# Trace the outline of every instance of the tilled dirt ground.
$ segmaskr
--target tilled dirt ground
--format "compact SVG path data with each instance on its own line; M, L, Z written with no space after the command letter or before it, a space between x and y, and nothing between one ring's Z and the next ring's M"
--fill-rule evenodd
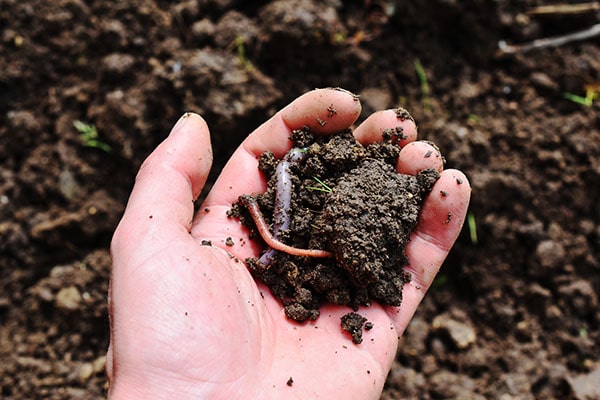
M164 137L180 115L187 110L201 113L210 124L216 157L212 179L243 137L287 102L313 87L339 86L360 94L365 116L378 108L408 107L420 127L420 137L437 143L451 167L463 169L474 187L469 222L402 341L382 398L600 399L600 313L597 300L600 289L600 101L592 99L600 90L600 42L598 38L515 55L498 55L498 40L516 43L572 32L599 23L598 13L533 15L526 12L549 1L329 1L290 0L246 2L239 0L167 1L0 0L0 398L101 398L105 396L104 356L108 342L106 298L110 260L107 247L141 162Z

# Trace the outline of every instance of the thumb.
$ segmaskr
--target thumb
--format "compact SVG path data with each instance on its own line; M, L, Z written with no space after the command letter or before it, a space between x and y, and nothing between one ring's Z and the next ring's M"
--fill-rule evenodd
M203 188L212 164L212 153L209 130L204 120L197 114L185 113L173 128L170 134L150 155L143 163L138 173L126 210L113 238L112 248L113 256L120 254L128 254L137 247L147 234L157 229L168 232L173 228L180 233L182 225L189 231L194 211L193 203Z

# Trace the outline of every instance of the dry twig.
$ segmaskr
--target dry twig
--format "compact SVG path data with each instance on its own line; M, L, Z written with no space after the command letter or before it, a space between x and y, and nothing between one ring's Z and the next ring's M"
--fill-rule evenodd
M539 6L532 9L527 12L528 15L556 15L579 14L591 12L600 10L600 2L595 1L593 2L573 4L560 4Z
M516 45L509 45L503 40L498 42L499 51L499 55L505 55L528 52L534 50L552 47L558 47L571 42L585 40L600 35L600 23L592 26L586 29L572 33L563 35L540 39L525 43Z

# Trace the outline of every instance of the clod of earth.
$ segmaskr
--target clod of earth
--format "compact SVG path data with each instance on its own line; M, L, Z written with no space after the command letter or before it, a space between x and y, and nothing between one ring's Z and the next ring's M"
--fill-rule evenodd
M354 343L358 344L362 343L362 332L363 326L367 320L366 318L359 314L354 312L351 312L341 317L341 325L342 329L350 334Z
M260 257L246 260L249 269L256 278L264 282L282 303L287 317L297 321L318 318L320 304L331 303L350 306L369 305L374 300L385 305L401 305L403 285L409 278L402 268L409 263L405 251L412 230L416 224L423 200L439 176L436 170L425 170L416 176L397 174L395 167L400 149L393 137L385 135L380 143L364 146L356 141L350 129L328 137L314 136L306 129L292 132L292 139L296 145L282 160L277 160L268 151L261 156L258 167L268 178L268 189L262 194L241 196L230 212L262 237L269 248Z

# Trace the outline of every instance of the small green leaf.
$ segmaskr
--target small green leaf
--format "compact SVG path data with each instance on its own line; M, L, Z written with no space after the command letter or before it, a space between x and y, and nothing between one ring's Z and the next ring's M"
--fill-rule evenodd
M73 125L80 135L80 139L82 143L85 147L90 147L99 149L107 153L111 151L111 147L107 144L101 141L95 125L82 122L82 121L77 120L73 122Z
M430 89L427 78L426 72L420 60L418 58L414 60L414 65L415 69L420 85L421 92L422 98L422 105L426 110L430 110Z
M318 184L318 186L311 187L307 187L307 189L312 190L319 191L323 192L330 193L332 192L332 188L330 187L317 177L313 177L313 178Z
M473 214L470 210L467 215L467 223L470 236L472 244L476 245L478 241L477 230L476 222L474 214Z
M592 106L593 102L593 96L589 96L584 97L567 92L564 92L563 95L564 98L578 104L589 107Z

